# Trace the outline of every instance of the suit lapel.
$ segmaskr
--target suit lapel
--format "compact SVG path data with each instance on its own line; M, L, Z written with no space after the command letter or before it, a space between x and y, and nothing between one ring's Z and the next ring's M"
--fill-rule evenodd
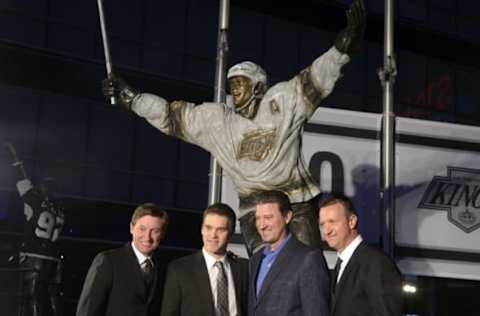
M148 300L147 298L148 305L154 298L154 293L156 293L156 286L157 288L159 269L157 260L152 257L152 260L154 265L154 269L153 274L154 272L152 283L150 286L149 292L147 293L148 295Z
M279 273L283 270L284 271L283 267L288 264L288 260L289 254L291 250L295 249L296 241L293 235L278 255L269 271L268 272L264 280L256 301L258 303L266 293L269 287L276 278Z
M133 274L133 278L135 281L135 286L139 289L139 293L141 293L141 296L145 298L146 301L147 297L147 293L140 265L130 243L126 243L125 249L127 254L127 262L128 266L132 269L130 269L134 275Z
M345 268L337 285L335 292L335 297L333 307L333 312L338 299L336 298L339 298L352 271L355 267L357 264L358 257L359 255L362 251L365 246L365 241L362 241L355 250L352 255Z
M210 283L210 279L204 257L203 256L202 251L198 251L193 257L194 263L192 267L192 280L195 280L198 285L199 289L198 296L199 296L198 301L207 303L210 310L209 315L214 315L214 304L212 290Z
M238 261L232 256L228 256L228 260L230 265L231 270L234 283L235 294L236 298L237 306L239 306L242 298L241 297L241 290L240 286L241 286L240 272L238 264Z
M254 305L256 305L258 300L257 298L256 291L256 280L261 260L263 256L263 248L257 251L257 253L252 256L250 263L250 267L251 269L249 279L249 295L252 297Z

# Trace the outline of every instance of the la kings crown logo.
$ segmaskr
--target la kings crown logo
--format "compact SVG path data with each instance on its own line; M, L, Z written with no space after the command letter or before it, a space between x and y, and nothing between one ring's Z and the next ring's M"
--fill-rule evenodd
M449 221L467 233L474 231L480 227L480 170L454 167L447 167L447 176L434 176L434 177L426 190L418 207L423 208L447 211Z

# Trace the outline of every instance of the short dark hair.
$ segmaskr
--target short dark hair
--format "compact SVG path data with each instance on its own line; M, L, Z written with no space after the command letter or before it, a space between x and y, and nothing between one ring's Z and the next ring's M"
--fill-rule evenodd
M320 198L319 203L319 210L324 207L339 203L342 204L347 214L346 213L347 216L354 215L358 217L358 213L354 206L353 201L349 198L343 194L339 193L331 193L326 196L322 198Z
M134 210L134 211L131 218L131 225L133 226L136 224L137 220L144 216L150 215L151 216L159 218L164 220L164 224L163 226L164 232L166 232L169 221L168 213L157 205L153 203L145 203L140 205Z
M286 216L288 212L292 210L290 201L288 196L284 192L276 190L270 190L268 191L261 191L257 192L254 196L255 205L271 203L275 203L278 204L280 210L283 216Z
M215 214L221 216L227 217L229 224L229 228L231 233L234 233L236 224L236 215L232 208L228 205L224 203L218 202L213 204L212 204L205 209L203 213L202 221L202 225L205 218L208 214Z

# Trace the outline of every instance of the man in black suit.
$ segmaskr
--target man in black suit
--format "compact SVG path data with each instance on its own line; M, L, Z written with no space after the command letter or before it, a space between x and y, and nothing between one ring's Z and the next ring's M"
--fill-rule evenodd
M132 216L130 227L130 231L132 235L132 242L120 248L103 252L96 256L88 272L79 301L76 316L156 316L160 314L164 270L161 263L152 256L164 238L168 223L168 214L153 203L145 203L136 208Z
M235 213L227 204L215 203L204 210L201 231L203 243L203 249L191 255L176 260L170 263L168 267L161 316L246 316L246 301L248 286L248 261L227 251L227 245L235 229L236 219Z
M248 316L292 316L296 315L309 316L329 316L329 279L328 270L322 253L320 249L308 247L299 241L289 232L288 225L292 221L293 214L287 195L280 191L265 191L258 193L255 197L256 209L255 216L257 229L264 243L264 249L254 254L250 262L249 311Z
M338 259L332 279L332 316L353 316L357 315L384 316L401 316L403 302L402 293L402 277L394 263L382 252L366 244L357 230L358 222L358 215L350 199L340 194L333 194L321 201L319 207L319 223L322 234L328 245L337 251Z

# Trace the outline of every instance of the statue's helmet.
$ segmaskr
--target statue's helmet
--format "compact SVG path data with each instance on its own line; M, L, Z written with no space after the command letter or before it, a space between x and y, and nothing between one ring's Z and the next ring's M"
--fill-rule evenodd
M256 87L258 83L262 83L260 94L262 94L265 92L267 85L267 76L265 71L258 65L254 63L249 61L245 61L237 64L231 67L228 71L227 75L227 79L237 76L241 76L251 79L252 87Z

